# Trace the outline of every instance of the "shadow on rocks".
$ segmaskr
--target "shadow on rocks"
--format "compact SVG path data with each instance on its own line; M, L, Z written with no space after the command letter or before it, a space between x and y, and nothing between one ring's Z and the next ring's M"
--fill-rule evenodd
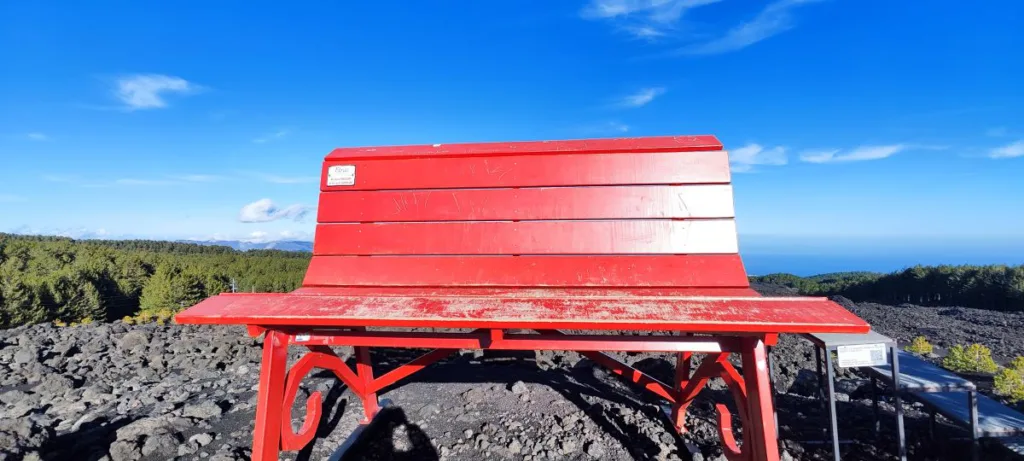
M297 454L296 461L308 461L311 459L313 448L316 444L316 440L325 438L331 434L337 426L346 409L347 401L341 401L340 406L338 403L347 388L341 381L337 381L323 399L323 403L322 407L327 409L336 408L333 412L324 412L321 416L313 442L310 443ZM321 372L323 375L327 372Z
M110 446L116 439L116 431L139 418L122 417L113 421L103 420L98 420L82 424L80 428L76 431L66 433L51 439L39 449L42 459L50 461L95 461L106 457Z
M373 460L436 461L440 459L440 455L432 443L428 435L418 426L409 421L404 411L398 407L390 407L381 410L377 420L363 431L359 436L358 441L347 451L343 457L331 456L330 460Z

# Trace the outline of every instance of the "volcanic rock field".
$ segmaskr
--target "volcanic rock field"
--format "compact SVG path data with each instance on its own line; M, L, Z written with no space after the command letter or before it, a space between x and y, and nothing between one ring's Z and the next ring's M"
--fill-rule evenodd
M0 460L249 460L262 339L248 338L243 328L113 323L66 327L43 324L0 331ZM380 396L393 404L353 449L348 459L455 460L492 459L561 460L724 460L714 423L714 402L732 402L723 382L714 379L690 409L687 435L676 436L656 399L574 353L544 352L483 353L465 350L384 391ZM998 361L1024 354L1024 315L972 309L889 306L839 300L881 332L905 342L921 334L940 347L977 341L991 347ZM823 429L828 423L816 391L813 349L801 338L784 335L772 354L783 460L832 459ZM844 460L895 459L895 422L891 400L882 401L881 433L875 436L868 379L840 369L837 399ZM296 429L303 422L305 397L317 390L324 395L324 410L314 442L302 452L285 454L282 459L327 460L363 417L359 400L329 373L314 373L305 380L292 415ZM967 434L940 418L934 434L929 433L928 417L918 405L904 402L911 460L969 460L969 444L961 439ZM619 359L670 383L675 362L666 354L618 354ZM422 351L380 350L373 355L377 374L417 356ZM983 460L1016 459L993 444L984 444ZM784 288L760 287L765 294L786 294ZM291 360L297 359L301 350L293 347ZM352 352L338 347L339 355Z

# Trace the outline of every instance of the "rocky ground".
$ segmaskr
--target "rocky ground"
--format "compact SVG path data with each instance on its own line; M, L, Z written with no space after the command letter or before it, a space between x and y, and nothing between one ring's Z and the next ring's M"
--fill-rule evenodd
M241 328L132 325L116 323L59 328L47 324L0 331L0 460L249 460L261 341L249 338ZM408 459L723 460L714 427L713 403L732 401L722 382L712 382L691 409L688 435L675 436L657 401L574 353L521 353L485 354L466 350L381 394L395 405L356 449L354 459ZM970 309L858 304L839 300L882 332L905 341L922 334L941 345L982 341L1003 359L1024 353L1024 316ZM815 394L813 349L801 339L785 335L772 354L784 459L829 459L830 446L821 443L826 420ZM884 401L881 437L874 437L868 381L844 370L837 389L844 460L892 459L894 426L893 407ZM286 459L327 460L361 419L360 402L332 377L322 373L304 380L305 393L322 390L325 409L317 439L304 451ZM911 459L969 459L963 431L941 423L934 438L929 437L927 418L915 405L906 406ZM670 381L674 362L660 354L631 354L619 358L663 380ZM417 351L383 350L374 356L378 374L417 355ZM985 446L984 460L1010 459L995 446ZM304 413L302 394L293 414L298 425ZM766 289L767 294L785 294L785 290Z

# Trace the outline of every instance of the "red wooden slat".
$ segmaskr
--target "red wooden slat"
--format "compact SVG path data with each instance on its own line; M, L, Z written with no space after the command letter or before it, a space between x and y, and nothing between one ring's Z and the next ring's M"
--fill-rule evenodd
M565 287L392 287L385 286L379 287L368 286L364 287L308 286L295 289L291 294L334 296L386 296L409 297L435 297L439 296L462 297L532 298L541 295L552 297L581 298L683 297L760 297L759 293L748 287L741 288L705 287L698 288L692 287L627 288Z
M525 298L536 297L541 293L550 297L593 298L672 297L759 297L760 294L748 287L742 288L703 287L699 288L689 287L628 288L566 287L447 287L443 286L429 287L349 286L307 286L293 290L291 294L335 296L378 296L423 297L447 296L454 297L480 297Z
M453 255L548 254L733 254L738 252L734 220L730 219L715 220L674 221L666 220L592 221L454 222L364 224L321 224L317 226L314 247L314 255L406 255L429 254Z
M321 193L318 214L318 222L446 221L451 220L527 220L594 219L683 218L730 218L734 214L731 185L692 185L682 186L562 187L558 188L435 190L417 191L371 191L327 192Z
M303 282L303 286L508 286L551 287L747 287L748 282L742 263L737 255L681 256L494 256L462 257L402 256L387 257L315 256L312 260Z
M471 143L339 148L334 150L327 156L327 160L343 159L442 156L492 155L512 153L523 154L554 153L564 153L568 152L583 153L692 151L701 150L722 150L722 144L716 137L709 135L695 135L693 136L675 136L545 141Z
M437 157L382 160L333 160L325 162L322 169L321 190L367 190L523 187L604 185L681 184L729 183L730 177L727 153L723 151L693 152L613 154L509 155L483 157ZM344 165L354 167L354 181L343 185L328 186L328 168Z
M868 324L840 306L824 298L702 298L669 297L595 298L536 297L531 299L483 297L342 297L290 294L237 294L210 298L175 316L178 323L282 325L340 327L527 328L531 329L632 330L674 330L696 332L739 333L867 333Z

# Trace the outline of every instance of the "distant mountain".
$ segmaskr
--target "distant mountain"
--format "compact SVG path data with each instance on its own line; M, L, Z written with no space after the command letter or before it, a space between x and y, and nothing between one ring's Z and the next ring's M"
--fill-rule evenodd
M231 240L182 240L183 243L190 243L213 246L227 246L237 250L245 251L252 250L274 250L304 252L312 252L313 243L308 241L290 240L259 242L255 242Z

